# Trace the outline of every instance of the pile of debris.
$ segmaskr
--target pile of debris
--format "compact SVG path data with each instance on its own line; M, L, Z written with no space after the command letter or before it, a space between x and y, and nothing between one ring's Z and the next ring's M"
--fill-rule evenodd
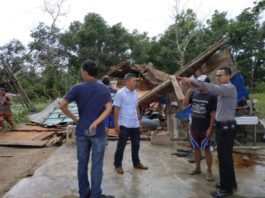
M60 127L56 127L46 128L42 126L36 125L28 124L21 128L22 129L12 131L8 133L0 133L0 146L19 146L36 147L40 147L56 145L59 146L64 142L65 136L64 129Z

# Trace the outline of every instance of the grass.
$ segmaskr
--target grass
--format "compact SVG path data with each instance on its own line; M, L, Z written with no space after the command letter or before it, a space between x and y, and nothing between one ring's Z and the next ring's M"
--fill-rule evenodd
M29 121L29 116L28 118L29 112L29 110L21 105L22 104L14 103L13 102L12 109L12 113L13 119L16 124L19 123L25 123Z
M46 107L54 101L51 100L43 100L39 101L35 101L34 104L35 107L37 112L39 112L46 108Z
M250 97L254 99L257 99L257 103L255 104L255 108L259 117L263 119L265 119L265 93L254 93L256 94L251 94Z

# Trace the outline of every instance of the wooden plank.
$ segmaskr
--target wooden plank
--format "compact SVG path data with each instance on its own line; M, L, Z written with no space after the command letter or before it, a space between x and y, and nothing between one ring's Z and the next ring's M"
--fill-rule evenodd
M173 75L171 75L170 78L174 91L177 97L178 101L182 101L184 98L184 96L182 90L179 85L178 81L177 81L175 76Z
M140 98L139 98L138 102L140 106L142 103L147 104L154 101L154 100L158 99L158 95L159 96L165 95L163 93L169 92L165 89L169 87L167 86L171 84L170 78L169 80L165 81L166 82L161 84L161 85L156 87L152 90Z
M36 137L32 140L44 140L50 137L56 133L57 132L40 132L40 134Z
M0 140L24 141L24 140L27 141L38 140L42 140L46 139L56 133L56 131L52 132L9 132L4 134L0 136Z
M225 37L212 45L208 48L202 53L187 64L185 65L179 70L175 73L175 75L180 76L184 76L188 73L187 72L189 73L189 70L193 68L194 66L201 65L204 63L202 62L206 62L208 58L212 56L215 52L226 44L230 41L230 39L229 37Z
M0 140L0 146L22 146L37 147L44 147L47 143L49 141L45 140L38 141L36 140L37 141L23 140Z
M252 150L265 149L265 146L235 146L233 147L234 151L236 149L243 149Z

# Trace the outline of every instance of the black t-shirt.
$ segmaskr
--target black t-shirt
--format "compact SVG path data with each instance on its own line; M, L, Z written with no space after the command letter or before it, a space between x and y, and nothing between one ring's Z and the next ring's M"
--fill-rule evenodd
M217 101L217 96L211 93L201 93L197 91L193 91L191 95L190 96L190 104L192 105L192 109L191 118L192 116L191 128L192 128L196 131L203 132L207 130L209 128L211 116L211 112L216 111Z

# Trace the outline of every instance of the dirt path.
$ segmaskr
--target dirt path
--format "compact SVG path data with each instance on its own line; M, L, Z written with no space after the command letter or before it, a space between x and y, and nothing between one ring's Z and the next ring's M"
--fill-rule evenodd
M0 198L14 185L22 178L26 177L31 176L38 167L55 151L57 147L34 148L29 148L17 147L19 148L11 147L0 147Z

